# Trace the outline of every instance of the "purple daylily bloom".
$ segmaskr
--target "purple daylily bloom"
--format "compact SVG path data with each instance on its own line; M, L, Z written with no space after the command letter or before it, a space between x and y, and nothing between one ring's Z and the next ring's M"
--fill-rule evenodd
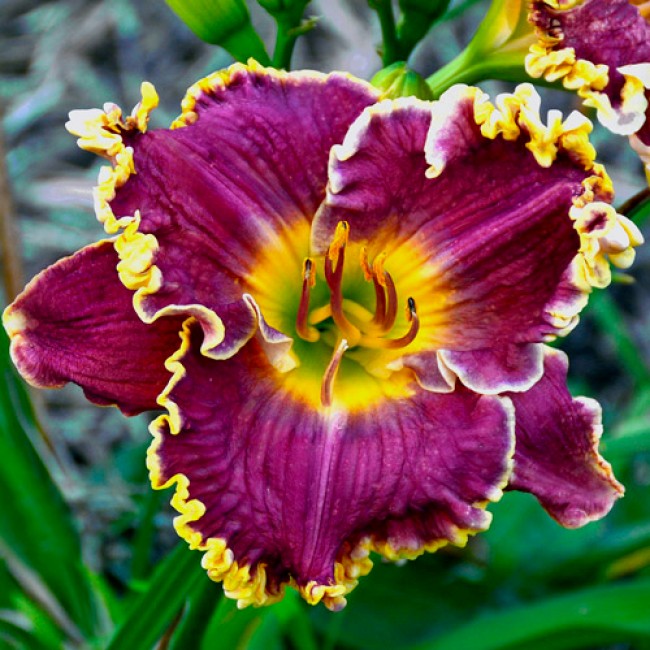
M591 289L610 283L609 261L627 267L641 238L635 226L612 209L612 186L587 139L591 124L576 113L564 121L552 111L547 125L539 119L539 98L528 84L492 102L478 89L456 86L436 102L381 99L369 85L343 74L281 73L251 64L211 75L190 89L172 129L146 132L147 116L158 100L151 86L143 85L143 100L127 118L116 106L72 113L69 127L83 147L107 157L112 165L102 169L96 195L97 215L115 238L86 248L41 273L4 314L15 362L26 378L40 387L78 382L93 402L117 404L126 414L165 407L153 424L148 464L155 489L175 484L176 531L204 554L203 567L242 605L275 602L290 583L309 601L340 609L348 593L371 567L371 550L391 559L411 558L488 528L491 516L484 508L507 488L531 492L561 525L578 526L605 515L623 491L597 450L601 428L598 404L568 394L566 357L543 344L572 329Z
M630 136L630 142L645 164L650 179L650 4L647 0L532 0L529 18L537 32L538 42L532 46L526 61L527 72L536 78L543 77L549 81L561 80L566 88L577 91L587 105L597 109L599 120L614 133Z

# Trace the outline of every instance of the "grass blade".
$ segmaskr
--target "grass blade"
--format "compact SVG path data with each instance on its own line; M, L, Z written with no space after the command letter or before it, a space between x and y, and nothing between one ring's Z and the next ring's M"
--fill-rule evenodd
M7 335L0 327L0 371L3 387L0 391L0 456L3 460L3 470L0 474L0 492L3 496L3 515L0 519L0 552L7 558L8 566L18 572L17 579L29 575L31 585L40 584L39 590L50 595L69 620L68 634L75 628L88 639L96 633L98 624L97 600L81 558L81 544L71 513L58 487L53 480L42 458L32 444L27 429L34 420L25 386L17 376L9 359ZM54 608L49 613L57 620L56 607L52 602Z
M650 640L650 618L647 613L650 600L650 579L645 579L625 584L618 584L586 589L540 602L481 617L433 641L418 646L418 650L457 650L461 648L480 648L484 650L533 650L537 648L551 648L558 650L585 648L617 642L645 641Z
M189 594L193 592L203 581L208 579L201 567L199 554L190 551L185 542L181 542L165 559L155 571L147 590L137 598L130 608L127 619L122 622L106 647L106 650L123 650L127 648L137 648L143 650L150 648L160 639L184 605ZM220 588L213 584L215 590Z

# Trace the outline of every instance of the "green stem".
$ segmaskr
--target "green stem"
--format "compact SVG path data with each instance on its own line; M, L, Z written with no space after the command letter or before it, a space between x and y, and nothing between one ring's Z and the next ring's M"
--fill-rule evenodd
M267 9L275 19L277 27L277 31L275 47L273 57L273 67L289 70L291 65L291 61L295 44L298 38L314 27L316 20L312 19L303 22L303 17L306 5L309 3L303 0L302 2L296 2L288 9L281 11L273 11Z
M644 188L621 205L617 210L620 213L631 218L638 224L650 216L650 209L644 209L644 204L648 204L650 201L650 188ZM642 214L639 215L635 214L638 212Z
M278 21L277 26L277 33L275 47L272 61L272 65L277 68L289 70L295 44L297 40L298 34L294 31L297 25Z
M463 83L471 85L483 80L501 80L515 82L522 82L531 81L524 68L523 54L519 52L487 55L467 49L461 52L458 56L427 79L428 84L435 98L437 98L445 91L454 84Z
M18 228L16 222L6 161L4 138L3 130L0 130L0 249L3 260L3 282L7 303L11 302L20 292L24 286L23 264L20 253L21 248L15 244L18 239ZM2 106L0 106L0 118L3 113Z
M380 23L383 44L382 51L382 58L383 66L386 67L398 61L402 60L400 43L397 36L397 32L394 14L392 4L390 0L368 0L369 7L377 13Z
M464 76L473 63L471 53L466 49L432 75L426 79L426 83L430 88L436 100L443 92L456 83L464 82Z
M271 65L271 60L260 37L250 23L247 23L234 34L218 43L239 62L245 62L251 57L257 60L261 64L266 66Z

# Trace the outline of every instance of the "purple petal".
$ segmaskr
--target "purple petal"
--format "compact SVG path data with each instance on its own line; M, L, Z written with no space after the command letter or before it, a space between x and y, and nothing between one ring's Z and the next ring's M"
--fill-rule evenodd
M498 394L508 390L520 392L528 389L541 378L543 371L543 344L530 344L518 345L512 344L500 348L463 351L442 350L440 355L446 366L459 377L463 384L482 394Z
M562 80L565 87L578 92L588 106L597 107L599 120L614 132L624 135L629 135L639 130L646 120L650 83L650 28L648 11L640 6L641 2L626 0L586 0L582 2L559 2L555 0L536 0L531 3L530 20L537 28L538 43L532 47L526 61L527 72L536 78L543 76L550 81Z
M164 319L151 326L143 324L132 308L132 294L119 283L115 270L118 260L111 241L102 241L61 260L38 275L3 315L3 322L12 340L11 349L12 358L23 376L32 384L41 387L59 387L70 381L80 385L89 400L102 405L115 404L128 415L159 408L156 399L170 378L164 367L165 361L178 346L178 333L181 328L181 320L174 318Z
M513 424L509 403L496 397L480 396L461 388L447 396L417 389L412 398L387 400L374 408L355 411L315 408L288 391L253 340L231 360L214 361L199 354L200 331L185 331L183 347L175 357L175 376L164 399L171 413L156 421L149 462L154 488L177 483L173 505L182 513L175 522L177 530L193 546L207 551L202 563L213 579L222 580L227 594L245 604L261 604L281 597L284 583L295 585L309 602L323 601L332 609L344 605L344 596L372 566L366 555L373 549L392 559L415 556L449 542L462 545L470 534L487 528L491 517L484 510L487 501L498 499L509 471Z
M594 400L585 398L572 398L566 386L568 360L564 353L546 347L544 374L541 380L527 392L509 395L515 405L516 423L515 467L509 488L532 493L550 514L563 526L574 528L605 516L623 493L623 487L615 480L610 465L598 454L598 445L602 430L600 405Z

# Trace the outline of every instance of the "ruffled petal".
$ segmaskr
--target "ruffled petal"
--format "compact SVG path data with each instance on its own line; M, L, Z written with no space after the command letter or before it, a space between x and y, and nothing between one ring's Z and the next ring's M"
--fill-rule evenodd
M176 529L193 547L207 551L202 562L212 579L223 581L226 593L243 605L268 603L282 596L284 583L294 585L311 604L320 601L335 609L345 604L344 596L371 567L368 552L374 550L391 559L411 558L450 542L463 546L468 535L486 528L491 518L484 505L499 498L509 472L514 430L510 402L502 398L476 395L462 388L446 396L415 389L412 398L385 401L375 408L350 412L334 409L315 409L288 391L253 340L230 360L214 361L200 354L200 330L187 323L181 348L167 366L175 374L160 402L170 411L154 423L149 465L154 488L177 483L173 504L181 514L175 521Z
M518 345L512 344L492 349L483 349L468 351L441 350L440 355L446 367L454 373L465 385L482 394L498 394L508 390L520 392L526 390L541 378L543 371L543 344L530 344Z
M546 347L543 378L525 394L511 394L516 416L516 447L514 473L509 488L532 493L550 514L563 526L574 528L605 516L623 493L623 487L615 480L610 466L599 454L598 445L602 430L600 405L594 400L586 398L572 398L566 386L568 362L565 353Z
M96 195L97 214L109 232L125 229L116 244L121 259L120 276L126 287L137 291L134 304L142 319L150 323L163 314L183 312L200 321L206 334L204 351L216 358L229 358L254 334L259 324L274 340L278 334L259 321L259 309L252 298L246 296L260 256L290 234L307 228L325 193L328 154L332 145L341 141L349 125L365 106L375 101L376 93L369 85L344 74L323 75L315 72L288 73L263 68L252 62L247 66L237 64L197 82L183 101L183 113L170 129L143 133L146 123L142 106L152 107L156 102L143 100L134 117L123 119L118 108L108 104L103 113L76 112L67 128L81 136L79 145L109 157L114 165L103 169Z
M592 287L606 286L611 279L609 264L633 257L638 234L617 240L612 235L627 228L627 221L609 205L612 197L611 183L602 167L594 163L595 152L588 139L591 124L576 112L563 121L557 112L550 112L547 125L539 117L539 97L530 85L521 85L513 95L500 95L494 106L480 90L457 85L434 104L411 99L382 102L365 110L352 126L343 144L332 149L328 194L312 228L312 251L324 252L340 220L349 223L350 241L366 246L370 257L385 252L384 268L392 274L399 294L415 298L421 327L409 354L433 349L447 351L444 362L473 390L496 393L505 390L527 390L542 374L542 354L534 345L572 329Z
M127 415L158 408L156 399L170 378L164 367L165 360L178 346L178 335L182 322L176 318L163 319L151 326L144 325L133 310L131 293L119 283L115 270L118 260L111 241L102 241L61 260L35 277L22 294L4 312L3 323L11 338L11 356L22 375L32 384L39 387L59 387L68 382L79 384L89 400L102 405L115 404Z
M527 73L536 78L543 77L550 82L560 80L567 89L576 90L588 105L597 109L599 119L607 128L620 135L631 135L640 129L646 120L650 85L650 29L648 9L641 0L536 0L531 3L530 20L536 27L538 42L532 46L526 61Z

